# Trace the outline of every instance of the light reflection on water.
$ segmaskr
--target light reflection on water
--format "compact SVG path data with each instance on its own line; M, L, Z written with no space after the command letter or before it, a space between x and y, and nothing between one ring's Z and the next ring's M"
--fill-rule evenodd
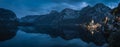
M96 46L92 43L88 44L79 39L65 40L59 37L55 38L51 38L50 36L46 34L42 34L38 33L39 34L33 33L26 33L20 30L16 33L18 34L13 38L4 42L0 42L0 47L98 47Z

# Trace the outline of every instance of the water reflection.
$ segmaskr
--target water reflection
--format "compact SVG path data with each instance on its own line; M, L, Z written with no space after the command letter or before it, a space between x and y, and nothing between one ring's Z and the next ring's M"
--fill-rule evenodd
M11 39L16 35L17 29L12 29L12 27L10 28L5 29L7 28L2 29L4 28L0 29L0 42L5 41Z
M79 26L71 25L60 26L48 25L42 25L40 26L20 26L19 28L23 31L29 33L38 33L51 35L49 36L53 38L60 37L61 37L66 40L70 40L71 39L83 37L84 36L79 36L82 34L86 35L83 33L87 31L82 30Z
M0 47L98 47L90 40L91 36L90 35L91 33L84 30L78 26L69 25L67 26L61 26L57 27L51 26L19 26L19 29L16 35L16 36L9 40L2 42L0 42ZM106 45L104 45L102 46L101 47L105 46L104 47L108 46ZM88 42L90 43L85 43Z
M81 39L81 40L86 42L87 43L91 43L92 42L96 44L97 45L101 46L106 43L106 41L102 33L100 32L95 32L94 34L90 34L92 33L85 28L81 27L78 25L64 25L60 26L46 25L42 25L40 26L20 26L19 28L23 31L27 33L35 33L48 34L51 38L55 38L60 37L65 40L79 39Z
M34 33L27 33L19 30L17 33L17 35L12 39L8 40L4 42L0 42L0 47L89 47L89 46L93 47L97 47L95 44L91 43L88 44L80 39L79 39L65 40L60 37L55 38L51 38L50 36L46 34L44 34L36 33L38 34Z

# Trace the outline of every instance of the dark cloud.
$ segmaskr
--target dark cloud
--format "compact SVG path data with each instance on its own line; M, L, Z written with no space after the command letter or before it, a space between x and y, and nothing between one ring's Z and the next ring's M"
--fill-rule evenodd
M9 0L0 0L0 7L5 8L12 10L16 13L18 17L23 17L24 16L34 14L32 15L37 14L44 14L48 13L52 10L59 10L59 11L65 8L80 9L88 5L95 5L97 3L103 3L112 8L114 8L116 5L117 7L117 5L120 1L120 0L11 0L13 1Z
M115 2L120 2L119 0L51 0L54 2L62 2L60 3L64 2L71 3L82 2L93 3L97 3L101 2L106 3L113 2L117 3Z

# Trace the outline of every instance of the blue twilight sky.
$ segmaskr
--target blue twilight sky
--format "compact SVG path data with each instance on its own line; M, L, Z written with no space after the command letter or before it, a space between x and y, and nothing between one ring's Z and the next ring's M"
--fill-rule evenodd
M45 14L48 13L52 10L58 10L59 11L65 8L70 8L79 10L84 7L88 5L92 5L91 6L96 4L97 3L103 3L111 8L113 8L117 6L117 5L120 1L120 0L0 0L0 8L4 8L9 9L15 12L18 18L19 16L19 18L27 15Z

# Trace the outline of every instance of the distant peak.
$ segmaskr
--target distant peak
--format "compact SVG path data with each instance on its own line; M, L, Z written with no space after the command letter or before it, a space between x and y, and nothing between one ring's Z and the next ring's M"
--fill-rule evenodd
M58 11L54 10L53 9L50 13L50 14L59 13Z
M88 5L89 6L84 7L85 9L90 8L92 7Z
M120 3L119 2L118 7L120 7Z
M89 5L87 6L85 7L92 7Z
M62 11L69 11L74 10L70 8L66 8Z
M12 12L9 10L4 8L0 8L0 11L4 11L3 12L7 11Z
M110 8L102 3L98 3L94 6L92 7L98 9L99 8L104 9L102 8L110 9Z
M102 3L98 3L94 6L97 7L101 7L105 6L105 7L107 6Z

